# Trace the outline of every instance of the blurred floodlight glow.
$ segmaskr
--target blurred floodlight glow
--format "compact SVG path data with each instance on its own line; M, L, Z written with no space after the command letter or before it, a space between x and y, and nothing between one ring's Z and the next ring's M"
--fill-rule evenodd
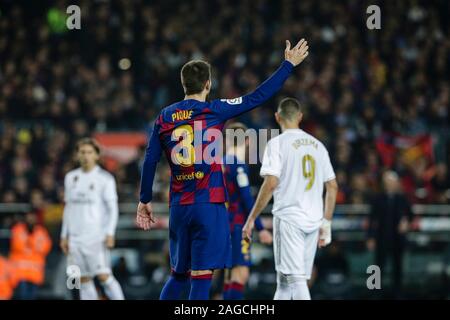
M119 68L122 70L128 70L131 66L131 61L127 58L122 58L121 60L120 58L119 64Z

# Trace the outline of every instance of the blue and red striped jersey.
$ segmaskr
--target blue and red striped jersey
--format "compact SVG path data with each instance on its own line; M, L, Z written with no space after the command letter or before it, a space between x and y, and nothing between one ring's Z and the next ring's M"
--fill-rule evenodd
M212 145L214 140L207 138L209 130L214 129L221 133L224 123L212 109L214 105L210 103L193 100L184 100L168 107L163 110L156 121L156 129L159 133L159 139L171 167L170 204L217 203L222 203L226 201L226 197L221 162L211 158L212 161L196 161L205 155L205 149ZM202 143L195 143L194 139L200 139Z
M221 165L222 159L204 159L203 155L214 145L218 146L214 134L221 131L226 121L252 109L265 102L279 90L292 71L293 65L285 60L275 73L250 94L234 99L221 99L205 102L189 99L175 103L163 109L158 116L150 133L150 138L146 151L142 171L140 197L141 202L146 203L152 200L152 188L157 164L164 150L171 168L170 205L202 203L222 203L226 201L226 190ZM212 157L217 157L213 152Z
M226 184L226 188L228 195L227 207L230 217L230 229L232 230L236 225L241 226L245 223L250 212L254 204L254 199L251 193L251 190L249 178L249 169L248 165L241 161L234 155L229 154L224 157L224 165L223 165ZM255 226L258 231L263 229L262 223L259 217L255 220Z

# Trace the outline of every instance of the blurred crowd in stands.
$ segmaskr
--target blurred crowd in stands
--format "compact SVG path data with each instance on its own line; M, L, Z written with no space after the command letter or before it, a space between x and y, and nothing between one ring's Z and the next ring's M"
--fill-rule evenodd
M227 1L223 0L203 1L81 1L81 30L66 30L65 11L70 1L31 1L25 6L6 0L0 6L0 203L29 202L38 210L46 204L61 202L61 187L64 174L74 166L73 149L75 140L95 132L118 131L145 131L161 108L183 97L179 76L180 67L189 59L200 58L210 61L214 69L212 98L231 98L250 92L282 62L284 39L308 38L311 49L308 61L298 68L275 99L240 119L253 128L275 128L273 114L277 101L283 96L296 96L307 109L303 128L327 144L334 163L340 187L338 203L366 203L373 192L379 190L379 175L386 166L375 143L382 137L431 135L433 144L431 161L420 156L406 165L401 156L395 157L391 167L399 173L412 201L423 203L450 203L449 184L449 103L450 45L447 1L385 1L382 5L382 30L370 30L365 26L367 1L291 1L287 0ZM133 163L120 167L116 173L120 190L135 190L121 195L121 201L136 201L140 158ZM161 164L159 173L160 201L167 197L167 166ZM120 188L127 183L134 188Z

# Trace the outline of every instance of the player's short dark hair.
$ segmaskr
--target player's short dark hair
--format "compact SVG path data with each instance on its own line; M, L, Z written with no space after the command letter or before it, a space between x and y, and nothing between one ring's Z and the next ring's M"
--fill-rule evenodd
M234 131L238 130L242 130L245 133L248 129L248 128L244 123L238 122L234 122L227 125L226 130L230 130L229 129ZM227 143L235 144L239 145L239 139L234 139L234 136L229 136L227 134ZM248 138L247 136L245 140L244 143Z
M211 68L210 64L204 61L200 60L193 60L188 62L182 67L181 72L181 81L186 95L201 93L203 90L207 81L211 79Z
M238 122L234 122L230 124L225 128L227 129L231 129L235 130L242 129L244 131L248 130L248 128L244 123Z
M87 137L79 140L76 145L76 152L78 152L80 148L84 145L89 145L93 147L97 154L100 154L100 147L98 143L95 139L88 137Z
M283 98L285 99L281 100L278 106L278 111L277 111L281 118L289 120L293 118L296 114L301 113L302 113L302 108L300 103L297 99L293 98Z

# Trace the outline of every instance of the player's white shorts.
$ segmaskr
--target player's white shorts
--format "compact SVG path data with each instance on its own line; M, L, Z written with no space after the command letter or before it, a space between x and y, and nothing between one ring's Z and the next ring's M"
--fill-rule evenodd
M93 243L84 245L76 244L69 244L69 250L67 262L69 266L78 266L80 270L80 277L93 277L100 274L111 274L110 257L110 251L103 242L97 242Z
M276 271L286 275L297 275L310 279L312 271L314 259L318 245L319 229L315 230L310 233L306 233L299 228L291 224L276 217L273 218L273 226L274 242L273 240L275 265Z

